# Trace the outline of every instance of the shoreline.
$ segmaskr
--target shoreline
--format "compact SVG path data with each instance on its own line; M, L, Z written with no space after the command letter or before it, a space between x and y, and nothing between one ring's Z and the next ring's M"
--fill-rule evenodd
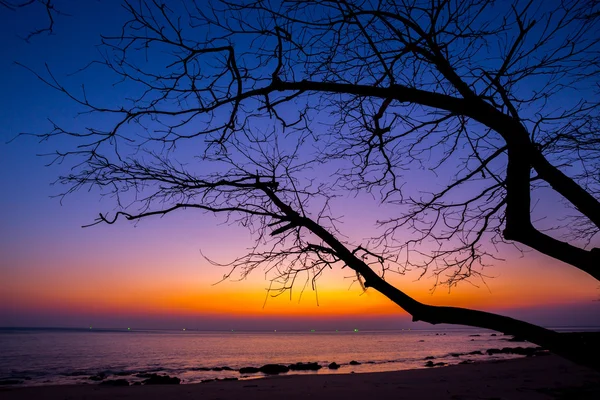
M286 400L343 398L347 400L368 398L421 399L505 399L600 398L600 373L574 364L555 355L548 355L497 361L486 361L437 368L348 374L283 375L262 377L257 379L226 381L217 381L180 385L148 385L115 387L95 384L16 387L5 386L0 388L0 396L5 400L15 400L40 398L55 400L68 398L72 400L81 399L91 400L117 397L121 399L142 399L146 400L167 398L188 399L260 399L270 397L285 396Z
M229 381L255 379L279 375L291 376L296 375L306 375L358 374L403 371L417 369L425 369L475 363L495 362L524 357L545 356L551 354L541 348L532 346L524 347L516 347L490 348L484 351L478 350L466 352L454 352L436 356L427 356L407 366L406 362L388 361L352 361L340 363L327 361L323 362L267 363L236 368L227 366L213 367L193 367L177 371L170 371L163 368L154 367L149 370L113 369L94 371L87 370L71 372L63 376L74 379L63 379L39 381L32 382L30 377L17 374L0 379L0 387L18 388L23 387L87 385L129 386L151 384L195 384L216 381ZM205 375L202 379L186 377L186 372L194 371Z
M483 332L475 333L467 330L455 332L401 333L364 332L345 335L329 334L317 336L305 333L292 335L282 334L203 335L199 334L173 335L169 334L135 335L72 333L62 334L29 332L1 335L3 356L0 362L0 387L20 387L82 384L131 385L180 382L187 385L219 379L253 378L272 373L322 375L345 373L362 373L406 370L534 355L543 350L510 335ZM34 347L36 342L49 344L41 348Z

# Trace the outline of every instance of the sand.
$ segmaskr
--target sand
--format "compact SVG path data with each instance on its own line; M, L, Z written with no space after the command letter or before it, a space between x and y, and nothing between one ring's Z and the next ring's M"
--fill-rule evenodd
M600 373L576 365L557 356L544 356L493 362L486 362L429 369L359 374L274 376L261 379L234 381L222 381L183 385L112 387L94 385L47 386L16 388L5 387L0 389L0 400L28 399L71 400L84 399L88 400L101 399L172 399L183 400L187 399L218 400L240 399L245 400L266 399L298 400L343 399L348 400L359 399L366 400L393 399L451 399L455 400L486 399L582 399L600 399Z

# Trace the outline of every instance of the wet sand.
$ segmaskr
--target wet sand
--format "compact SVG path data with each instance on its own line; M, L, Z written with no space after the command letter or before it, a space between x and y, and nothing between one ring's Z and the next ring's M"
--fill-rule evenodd
M342 399L346 400L411 399L451 399L455 400L488 399L600 399L600 373L576 365L557 356L550 355L493 362L487 362L428 369L358 374L273 376L262 379L208 382L188 385L165 385L114 387L95 385L45 386L16 388L6 387L0 388L1 400L34 399L63 400L129 399L150 400L158 399L247 400L263 399L304 400L308 399L319 400Z

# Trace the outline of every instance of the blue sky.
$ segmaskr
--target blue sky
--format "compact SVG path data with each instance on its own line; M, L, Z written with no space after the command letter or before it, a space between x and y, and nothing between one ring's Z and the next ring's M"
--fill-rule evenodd
M65 189L59 185L51 185L58 175L68 172L68 165L45 166L52 158L38 156L70 143L59 140L40 143L33 137L14 137L23 132L43 132L49 129L49 118L64 126L76 128L89 123L100 123L97 116L76 116L80 109L64 95L46 86L16 61L43 73L46 64L75 91L83 81L91 99L116 106L127 93L128 85L112 85L113 79L96 68L70 75L98 55L99 33L115 33L126 16L114 1L69 3L68 16L57 17L54 35L37 35L29 44L18 37L44 21L43 14L33 8L12 12L0 9L0 46L7 51L0 61L0 87L4 88L0 102L0 187L4 188L0 201L0 258L1 288L0 325L85 326L93 321L107 327L136 324L141 327L170 327L174 325L225 327L234 324L250 327L262 326L265 322L295 326L288 320L297 319L323 327L332 325L324 320L334 318L340 325L384 328L409 326L407 316L375 295L362 295L355 284L352 288L343 273L331 273L321 285L322 297L318 306L313 294L291 300L275 299L263 308L266 282L262 271L258 271L246 282L228 282L215 286L223 271L206 264L199 251L215 258L240 254L253 242L246 230L223 225L220 218L198 213L177 214L136 224L126 223L82 229L82 225L92 222L98 213L115 210L110 198L101 198L96 191L80 191L63 199L53 198ZM461 285L449 294L443 288L430 295L431 280L415 282L416 276L391 278L419 296L420 300L437 304L459 305L494 310L548 325L588 324L600 325L600 307L598 285L584 274L535 253L506 252L506 262L499 262L488 282L489 288ZM365 223L389 212L389 208L367 205L367 198L349 196L337 202L336 214L345 215L344 231L355 237L365 237ZM210 302L210 298L232 305L218 307Z

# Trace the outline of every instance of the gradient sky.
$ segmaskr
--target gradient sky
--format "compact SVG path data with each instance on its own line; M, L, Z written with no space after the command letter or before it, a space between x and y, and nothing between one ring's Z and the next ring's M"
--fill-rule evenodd
M53 151L57 143L39 143L34 139L25 137L6 143L20 132L40 132L48 129L48 116L68 124L77 111L66 97L45 86L27 71L12 62L18 61L40 71L46 62L58 75L64 76L82 66L95 56L99 32L118 28L123 17L114 1L69 2L68 16L57 18L54 36L40 35L28 43L19 38L44 21L42 12L33 8L14 12L0 9L0 46L3 50L0 79L0 188L0 326L77 326L161 328L236 329L327 329L424 327L411 323L406 313L373 290L363 293L346 271L331 271L320 280L317 293L309 289L265 300L268 283L262 271L256 271L246 280L217 283L225 271L210 265L202 258L200 251L212 258L225 261L242 254L252 241L247 231L239 227L222 225L220 218L193 212L179 213L134 224L124 223L82 229L81 225L90 223L100 211L112 210L112 204L95 193L79 192L61 201L50 196L60 193L60 187L50 185L66 167L44 165L49 160L35 155ZM487 270L487 286L464 283L448 292L443 286L430 293L434 281L424 278L416 282L417 274L390 277L390 281L420 300L431 304L464 306L497 312L547 325L600 325L600 290L596 281L582 272L534 252L521 253L506 251L501 256L507 260ZM364 224L385 213L385 208L366 207L359 198L339 204L342 213L349 216L341 227L343 233L354 238L362 237ZM109 101L119 97L122 89L105 85L101 77L83 73L79 78L97 98Z

